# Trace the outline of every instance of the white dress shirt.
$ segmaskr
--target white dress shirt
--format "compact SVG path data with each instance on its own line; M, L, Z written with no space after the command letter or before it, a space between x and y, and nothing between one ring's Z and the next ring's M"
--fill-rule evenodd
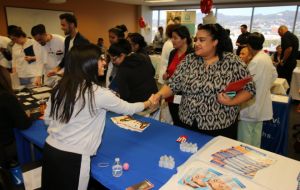
M8 61L0 51L0 65L6 68L11 68L11 61ZM5 48L5 50L8 46L8 45L11 41L8 37L4 36L0 36L0 48Z
M240 120L249 121L264 121L272 119L273 115L272 103L270 90L273 83L277 77L277 73L276 69L273 65L270 56L263 51L259 51L253 58L250 62L248 66L251 75L254 75L253 80L255 84L256 90L256 96L251 99L245 103L241 105L240 116Z
M33 50L36 58L36 60L41 60L42 53L41 50L41 45L36 42L35 40L27 38L26 42L22 45L15 43L12 49L12 65L15 69L16 67L16 71L18 74L19 78L28 78L33 77L42 76L42 73L43 63L36 61L30 63L25 60L25 56L24 49L29 48L27 47L33 46Z

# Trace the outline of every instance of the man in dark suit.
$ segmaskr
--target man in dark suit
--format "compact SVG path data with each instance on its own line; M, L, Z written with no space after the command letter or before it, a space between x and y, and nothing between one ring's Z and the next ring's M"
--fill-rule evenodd
M78 32L77 25L77 21L76 17L72 14L68 13L64 13L59 16L61 25L61 28L64 32L67 37L65 38L64 45L64 51L65 53L63 58L61 62L58 66L48 73L48 76L53 76L63 68L64 68L65 62L65 58L67 54L67 52L74 46L90 44L89 40L88 40Z

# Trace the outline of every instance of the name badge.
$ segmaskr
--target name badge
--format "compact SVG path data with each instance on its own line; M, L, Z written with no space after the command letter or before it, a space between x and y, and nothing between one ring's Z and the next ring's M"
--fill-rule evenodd
M181 102L181 100L182 96L180 95L175 95L174 98L173 103L176 104L180 104Z

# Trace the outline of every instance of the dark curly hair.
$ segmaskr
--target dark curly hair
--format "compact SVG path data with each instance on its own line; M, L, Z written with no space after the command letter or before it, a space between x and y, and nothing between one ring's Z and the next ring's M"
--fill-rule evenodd
M199 30L204 30L208 32L212 38L214 40L218 40L218 43L216 49L216 55L218 55L219 59L221 59L223 58L223 54L226 50L227 52L226 41L227 37L228 39L228 35L224 28L219 24L218 23L216 24L207 24L200 26Z

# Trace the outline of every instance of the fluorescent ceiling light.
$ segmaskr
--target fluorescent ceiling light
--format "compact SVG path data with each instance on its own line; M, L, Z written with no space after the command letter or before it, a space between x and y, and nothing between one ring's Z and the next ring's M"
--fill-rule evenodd
M145 3L161 3L170 2L174 2L177 0L144 0Z

